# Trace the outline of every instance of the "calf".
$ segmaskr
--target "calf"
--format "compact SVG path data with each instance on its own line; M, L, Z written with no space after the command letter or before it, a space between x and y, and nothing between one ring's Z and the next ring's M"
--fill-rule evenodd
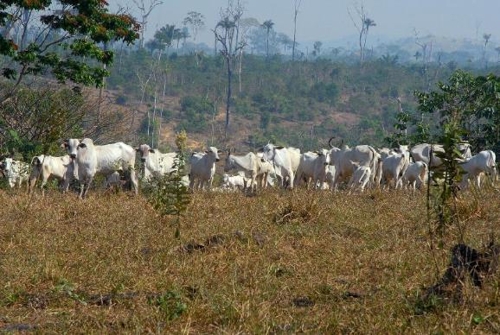
M29 180L29 191L32 192L37 180L41 175L42 181L40 186L42 190L42 196L44 193L44 187L49 179L49 178L53 177L59 180L62 191L66 192L69 188L70 183L74 176L74 164L71 158L67 155L59 157L44 155L40 155L32 158L31 164L32 170Z
M237 174L239 175L232 175L224 174L223 177L222 188L225 189L229 189L234 190L239 189L243 190L250 185L251 181L248 177L247 179L244 175Z
M29 164L21 161L15 160L9 157L6 157L3 162L3 170L7 178L10 189L15 187L20 188L23 182L28 182L30 169Z
M409 185L414 191L416 188L420 189L425 183L427 179L428 167L426 163L422 161L416 162L411 162L406 170L403 175L403 185L405 186Z
M189 188L192 190L197 189L201 189L205 188L211 189L214 175L216 170L215 163L220 160L219 155L220 151L215 147L209 147L207 151L199 153L193 153L189 160L191 168L189 176L190 181Z
M402 188L403 184L402 177L408 166L409 162L409 152L403 152L401 153L395 153L391 154L385 158L382 162L382 177L388 187L392 184L395 189Z
M462 181L460 185L462 189L467 188L469 179L475 179L475 184L479 189L481 182L480 177L481 173L491 174L492 186L496 179L496 156L494 152L490 150L484 150L473 156L471 158L460 164L465 172L463 176Z
M371 168L368 166L360 165L356 163L352 163L354 168L354 171L351 178L349 183L349 187L351 190L355 190L364 191L364 190L366 186L369 182L371 177Z
M255 184L256 186L256 181L259 171L259 162L260 160L257 155L251 152L243 156L232 155L228 149L227 156L225 162L224 172L228 172L234 170L238 171L244 174L250 181L250 183L246 184L246 179L244 180L245 184L243 187L245 190L248 186L251 190Z

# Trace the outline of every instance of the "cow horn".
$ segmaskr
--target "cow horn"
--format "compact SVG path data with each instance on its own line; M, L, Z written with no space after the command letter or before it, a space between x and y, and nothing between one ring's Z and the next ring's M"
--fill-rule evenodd
M328 144L330 148L334 148L334 147L331 143L334 138L335 140L335 136L333 136L329 139Z

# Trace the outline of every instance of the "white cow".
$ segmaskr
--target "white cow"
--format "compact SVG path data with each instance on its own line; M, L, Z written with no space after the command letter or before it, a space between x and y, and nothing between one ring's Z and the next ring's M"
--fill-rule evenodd
M296 175L300 163L301 155L301 151L299 148L291 147L287 147L286 149L288 152L290 158L292 171L294 172L294 175Z
M256 180L258 176L259 172L259 165L260 160L257 155L251 152L243 156L233 155L228 150L225 162L224 172L228 172L234 170L242 172L246 178L247 178L251 181L247 186L245 178L245 182L244 189L248 188L253 189L253 186L256 185Z
M444 153L443 145L439 144L435 144L421 143L423 144L418 144L412 147L410 151L411 156L415 162L420 161L425 163L432 168L442 165L442 160L434 153ZM463 159L468 159L472 157L471 152L471 148L470 144L466 142L462 142L457 145L457 148L461 154ZM431 158L431 147L433 153Z
M410 162L406 170L403 175L403 183L405 186L409 185L414 191L416 188L420 189L426 183L428 172L428 168L427 164L421 161L416 162Z
M283 188L286 184L291 190L293 187L295 174L293 170L292 160L292 156L287 148L280 146L276 146L270 143L269 143L259 150L263 153L263 159L273 164L276 174L279 180L279 183Z
M349 183L349 187L351 190L355 190L364 191L365 188L369 182L371 177L371 168L368 166L360 165L356 163L352 162L354 170L354 171L351 178Z
M381 156L374 148L368 145L359 145L353 148L344 145L342 149L336 147L331 144L332 138L330 138L329 143L331 148L329 152L330 156L330 164L334 164L336 169L336 175L334 179L334 188L336 189L338 183L342 181L347 181L352 175L355 169L353 163L357 163L360 166L365 166L370 167L370 182L375 185L375 177L379 168L379 164L381 161Z
M30 171L29 164L21 161L15 160L9 157L4 159L3 166L3 170L7 178L9 186L12 188L16 187L20 189L23 182L28 182Z
M68 155L58 157L46 155L41 155L31 158L32 171L29 180L29 190L32 191L38 178L41 176L42 180L41 187L43 196L45 190L44 187L51 176L57 179L63 192L68 191L70 183L73 178L75 173L74 168L74 163L70 156Z
M409 164L409 154L407 151L400 153L393 153L386 157L382 162L382 178L386 185L390 188L391 186L397 189L403 187L403 182L402 178Z
M96 173L102 174L106 177L116 172L124 172L129 171L131 184L136 194L138 193L138 183L135 171L135 150L130 146L122 142L120 142L104 145L94 145L93 139L86 138L81 141L77 139L68 139L62 144L67 150L71 159L76 163L75 168L78 172L78 177L81 187L79 197L83 199L86 195Z
M223 173L223 178L221 187L224 189L235 190L239 189L242 190L246 189L250 184L251 186L251 180L243 175L239 174L235 175L230 175L226 173L224 175Z
M220 160L218 155L221 151L215 147L209 147L207 151L199 153L193 153L190 158L190 164L191 168L189 176L190 181L189 188L193 190L195 189L195 181L197 181L196 185L196 189L202 189L206 188L211 189L213 180L215 173L216 168L215 163Z
M328 150L324 149L316 152L307 152L301 155L301 157L297 172L295 178L295 184L299 185L304 178L305 180L308 188L311 179L313 182L314 188L321 188L326 178L327 166L330 162L330 156Z
M178 154L174 152L170 153L162 153L157 149L152 149L148 144L142 144L135 150L139 153L141 162L144 166L144 174L143 176L146 180L152 176L156 177L160 177L173 171L175 167L173 167L175 159Z
M263 158L263 153L259 152L256 154L258 158L258 164L257 183L258 187L262 188L266 188L269 185L273 186L273 178L275 177L275 173L274 169L273 164L267 161Z
M460 185L462 189L467 188L469 179L475 179L475 185L479 188L481 184L480 175L483 173L491 175L492 186L496 179L496 156L494 152L490 150L484 150L473 156L471 158L460 164L465 172L462 179L461 185Z

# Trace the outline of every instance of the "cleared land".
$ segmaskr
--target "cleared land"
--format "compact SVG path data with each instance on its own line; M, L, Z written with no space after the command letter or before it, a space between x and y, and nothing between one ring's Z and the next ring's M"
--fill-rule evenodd
M43 198L38 195L30 199L26 194L0 190L0 331L33 331L39 333L244 333L248 334L331 333L500 333L500 277L498 272L487 278L481 290L466 280L461 298L422 299L425 289L438 281L449 263L451 249L462 232L466 243L480 250L488 242L491 234L500 232L499 193L492 188L478 192L468 192L457 202L461 220L460 227L447 227L441 248L429 236L425 197L423 193L369 191L363 195L296 190L292 192L266 191L250 198L240 194L201 193L192 195L192 202L182 222L180 239L175 238L171 218L159 218L143 196L134 197L127 193L92 192L85 201L77 201L75 194L63 196L55 191Z

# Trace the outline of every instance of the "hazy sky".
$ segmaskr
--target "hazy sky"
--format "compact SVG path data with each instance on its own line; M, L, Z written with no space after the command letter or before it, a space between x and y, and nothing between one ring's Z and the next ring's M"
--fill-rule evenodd
M329 41L356 34L357 31L348 13L348 8L357 20L355 8L363 4L368 17L375 21L377 27L372 27L369 36L406 37L415 36L414 31L418 32L420 37L429 34L438 36L481 39L484 33L492 34L491 41L500 41L500 0L366 0L362 1L346 0L302 0L297 19L297 41ZM182 25L182 21L190 10L204 14L206 26L205 30L199 34L198 40L213 44L213 34L210 29L214 27L220 18L220 9L227 7L228 0L163 0L163 4L157 7L151 15L146 36L152 36L155 30L166 24ZM293 36L293 20L295 0L241 0L245 7L244 16L256 18L260 23L266 20L273 20L275 31ZM130 10L135 8L132 1L128 0Z

